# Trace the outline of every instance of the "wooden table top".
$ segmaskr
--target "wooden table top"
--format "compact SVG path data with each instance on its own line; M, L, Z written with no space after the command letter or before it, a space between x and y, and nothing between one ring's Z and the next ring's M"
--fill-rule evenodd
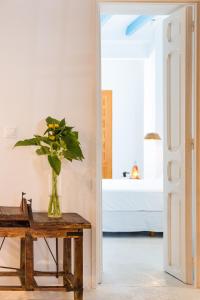
M87 229L91 228L91 223L86 220L78 214L76 213L62 213L62 217L60 218L56 218L48 217L47 213L41 212L33 212L32 215L31 226L32 228L59 229Z
M0 206L0 221L13 221L28 220L28 215L25 214L21 207L12 207Z

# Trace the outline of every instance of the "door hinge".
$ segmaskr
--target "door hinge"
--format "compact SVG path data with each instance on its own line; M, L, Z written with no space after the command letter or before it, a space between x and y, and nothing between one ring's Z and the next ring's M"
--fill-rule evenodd
M192 21L192 32L196 31L195 30L195 21Z
M193 149L194 151L195 146L195 142L193 138L191 141L192 150Z

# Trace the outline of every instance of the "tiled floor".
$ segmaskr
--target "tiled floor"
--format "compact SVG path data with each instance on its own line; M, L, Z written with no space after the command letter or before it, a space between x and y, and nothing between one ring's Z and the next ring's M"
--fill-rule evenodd
M124 286L140 287L138 286L147 287L152 287L169 286L174 287L183 285L181 282L170 276L163 271L163 240L162 236L150 237L146 234L143 235L135 233L136 234L124 234L117 237L115 234L104 237L104 284L115 284Z
M106 237L104 240L104 279L102 284L95 290L85 291L84 295L84 300L200 300L200 290L195 289L192 287L183 284L174 278L163 272L162 267L162 238L136 237ZM35 292L0 292L0 300L73 300L73 293Z

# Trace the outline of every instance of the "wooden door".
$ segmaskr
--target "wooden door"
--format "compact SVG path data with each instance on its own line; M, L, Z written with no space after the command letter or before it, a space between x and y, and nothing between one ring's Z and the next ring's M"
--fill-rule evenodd
M165 228L164 232L165 250L165 270L172 275L186 283L192 283L192 243L191 239L192 233L191 213L192 207L192 150L191 109L192 105L191 84L191 68L192 64L191 60L192 28L192 14L191 7L185 7L178 10L164 21L164 41L163 45L164 55L164 184Z
M112 177L112 91L108 90L104 90L103 92L102 90L102 178L107 179L111 179Z

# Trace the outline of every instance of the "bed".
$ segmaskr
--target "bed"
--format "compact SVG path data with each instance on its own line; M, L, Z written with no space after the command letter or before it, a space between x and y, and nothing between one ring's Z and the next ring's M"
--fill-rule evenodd
M163 185L162 180L144 180L122 179L102 179L102 194L103 216L103 232L135 232L144 231L163 232Z

